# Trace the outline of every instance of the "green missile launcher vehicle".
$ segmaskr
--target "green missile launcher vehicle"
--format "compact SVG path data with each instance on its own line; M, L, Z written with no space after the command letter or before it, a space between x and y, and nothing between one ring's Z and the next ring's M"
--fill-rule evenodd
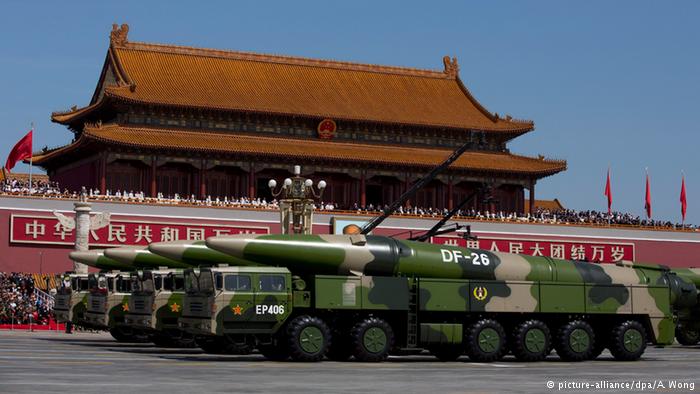
M58 323L70 323L77 326L81 325L86 310L88 290L88 274L66 273L57 276L57 283L60 284L55 297L54 310L55 317Z
M87 303L87 297L89 293L88 278L89 274L65 273L57 278L60 285L56 297L54 307L54 313L59 323L71 323L77 326L83 326L85 323L85 315ZM81 263L104 270L117 270L130 269L129 265L115 261L104 256L104 251L100 250L92 251L75 251L70 253L70 258L75 261Z
M179 329L178 320L182 311L184 292L184 276L182 270L166 269L135 271L130 276L132 292L128 302L128 311L125 317L125 325L131 328L136 332L141 332L148 336L153 343L162 347L195 347L194 336Z
M87 307L84 324L88 328L99 330L108 330L115 339L124 342L144 342L149 339L140 333L125 325L125 316L129 309L129 300L131 293L130 272L112 272L90 273L88 279L89 293L87 297Z
M677 274L662 267L631 265L596 264L421 243L379 236L345 235L242 235L208 238L206 246L251 262L274 267L225 267L186 271L186 293L181 327L195 335L220 338L257 347L269 358L314 361L327 356L334 359L354 358L364 361L380 361L399 349L428 349L444 361L466 354L475 361L495 361L510 351L520 360L542 360L554 348L562 359L576 361L595 358L607 347L618 360L634 360L640 358L648 344L665 345L672 343L677 319L690 323L697 322L698 292L692 273ZM279 282L283 290L272 291L268 281Z

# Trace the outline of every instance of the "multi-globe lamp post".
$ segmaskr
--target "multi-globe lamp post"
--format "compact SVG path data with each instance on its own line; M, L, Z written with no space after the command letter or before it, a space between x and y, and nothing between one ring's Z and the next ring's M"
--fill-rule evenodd
M289 224L291 219L292 228L291 232L297 234L312 234L312 220L314 205L314 199L320 199L326 187L326 182L322 180L318 182L316 189L312 180L301 177L301 167L297 165L294 168L294 177L285 179L280 187L276 191L277 185L277 181L273 178L267 183L274 198L279 198L281 234L290 234Z

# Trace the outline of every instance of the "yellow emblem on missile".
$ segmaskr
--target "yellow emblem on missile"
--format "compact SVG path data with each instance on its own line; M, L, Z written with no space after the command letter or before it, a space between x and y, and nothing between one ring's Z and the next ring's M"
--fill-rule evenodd
M485 300L488 294L487 288L480 286L474 288L473 293L475 299L481 301Z

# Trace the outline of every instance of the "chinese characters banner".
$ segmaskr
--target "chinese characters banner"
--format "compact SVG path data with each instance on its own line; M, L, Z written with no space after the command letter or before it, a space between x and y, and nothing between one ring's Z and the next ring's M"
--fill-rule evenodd
M123 219L117 219L111 221L107 226L90 232L90 245L95 246L144 245L154 242L160 242L180 240L203 240L210 236L241 234L269 234L269 227L261 227L217 224L200 224L142 221ZM66 230L56 217L17 215L11 215L11 235L10 242L15 243L50 244L73 245L75 241L75 230Z
M519 240L488 238L480 238L476 240L467 240L455 237L433 237L432 242L436 244L445 244L470 248L476 248L499 252L514 253L536 256L545 256L560 259L565 259L612 263L624 260L634 260L634 244L626 243L585 242L542 240Z

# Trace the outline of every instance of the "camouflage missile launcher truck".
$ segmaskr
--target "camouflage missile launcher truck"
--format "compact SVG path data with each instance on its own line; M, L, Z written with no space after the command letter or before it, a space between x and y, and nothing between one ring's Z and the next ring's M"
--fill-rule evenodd
M542 360L554 348L562 359L578 361L596 357L607 347L618 360L634 360L640 357L648 344L664 345L672 343L677 315L697 307L698 289L686 278L660 268L586 263L406 241L380 236L290 235L244 235L208 238L206 245L244 260L280 268L233 267L202 269L197 276L194 271L186 271L186 295L181 327L197 335L217 337L258 347L268 358L316 361L327 355L336 360L352 356L361 361L380 361L399 349L426 348L442 360L454 359L465 353L475 361L495 361L510 350L518 360Z
M90 328L100 330L108 330L115 339L126 342L143 342L149 339L125 325L125 316L129 308L129 299L131 291L130 272L103 272L101 273L90 273L88 279L89 293L87 297L87 308L84 325Z
M125 317L125 325L132 328L136 332L144 332L155 345L163 347L195 347L194 336L179 329L178 322L182 309L184 294L184 276L182 270L164 269L139 271L131 273L132 292L128 302L128 311Z
M57 282L60 283L55 299L54 308L54 314L57 322L81 326L86 309L88 290L88 274L66 273L57 276Z

